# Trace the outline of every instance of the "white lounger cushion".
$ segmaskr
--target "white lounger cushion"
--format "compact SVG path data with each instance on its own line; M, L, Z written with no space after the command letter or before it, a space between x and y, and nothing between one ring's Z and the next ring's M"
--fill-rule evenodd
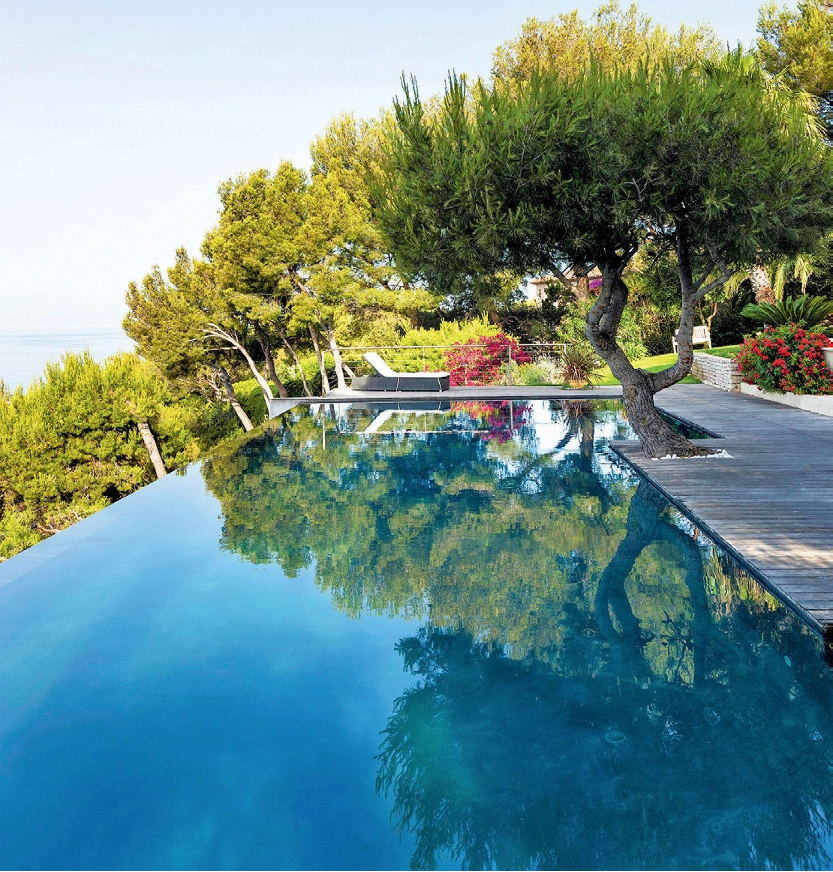
M449 376L449 373L442 371L433 371L414 373L402 373L394 371L376 352L368 352L363 355L365 359L381 376L396 378L423 378L432 376L441 377Z

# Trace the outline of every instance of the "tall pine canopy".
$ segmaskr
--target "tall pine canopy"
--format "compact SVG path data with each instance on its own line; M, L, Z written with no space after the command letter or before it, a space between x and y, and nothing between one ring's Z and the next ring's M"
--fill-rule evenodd
M378 193L379 215L400 268L450 294L466 293L481 276L509 269L530 274L596 264L604 275L598 298L588 316L587 338L623 385L628 414L649 456L688 455L704 451L671 431L653 407L653 394L685 377L693 361L691 338L697 302L727 281L734 266L810 250L816 239L830 227L833 203L833 157L799 103L778 96L753 60L737 51L718 60L687 64L683 69L672 59L630 70L592 65L578 75L567 76L545 66L516 88L478 83L470 89L464 79L450 78L440 110L428 113L412 80L394 107L396 124L390 135ZM616 339L629 294L624 270L646 242L675 251L680 288L679 361L671 368L657 375L633 368Z

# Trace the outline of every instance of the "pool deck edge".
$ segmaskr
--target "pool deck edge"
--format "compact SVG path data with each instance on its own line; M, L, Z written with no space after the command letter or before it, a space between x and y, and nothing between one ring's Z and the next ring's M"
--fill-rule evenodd
M729 457L655 460L646 457L637 441L616 441L609 446L614 453L663 493L665 497L823 638L828 662L833 660L833 422L821 416L702 385L677 385L657 395L657 405L669 413L715 432Z

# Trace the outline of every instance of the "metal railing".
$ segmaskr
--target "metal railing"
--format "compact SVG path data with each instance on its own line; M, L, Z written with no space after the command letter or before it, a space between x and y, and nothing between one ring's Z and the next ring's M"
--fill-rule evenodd
M567 347L567 343L523 343L501 349L499 359L494 355L469 355L470 351L491 348L488 344L472 342L447 345L348 346L339 349L349 374L372 374L373 370L363 357L366 352L377 352L392 369L401 372L420 372L452 369L458 376L458 384L481 385L485 384L514 385L529 367L535 367L541 383L555 382L559 359Z

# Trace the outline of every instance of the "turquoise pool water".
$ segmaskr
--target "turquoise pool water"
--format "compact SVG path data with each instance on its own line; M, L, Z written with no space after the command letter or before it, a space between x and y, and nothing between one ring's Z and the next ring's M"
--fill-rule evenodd
M605 442L629 431L615 408L530 403L457 405L439 411L327 406L297 409L180 475L169 476L0 567L0 866L20 868L829 868L833 802L833 683L818 639L686 521L604 452Z

